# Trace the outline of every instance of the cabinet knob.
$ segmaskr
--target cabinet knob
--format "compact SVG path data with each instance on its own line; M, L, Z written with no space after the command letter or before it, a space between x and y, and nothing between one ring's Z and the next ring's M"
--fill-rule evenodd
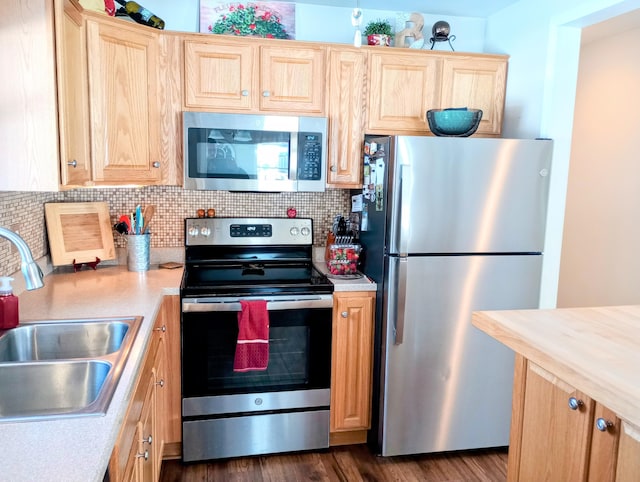
M269 97L270 95L270 91L263 91L263 94L262 92L263 97Z
M155 330L153 331L155 331L164 332L162 333L166 332L166 325L162 325L161 327L153 329Z
M143 438L141 441L144 445L145 443L151 445L152 443L152 436L150 435L146 438Z
M343 311L342 313L341 311L341 315L343 318L347 318L348 317L348 313L347 311Z
M568 401L569 407L572 410L577 410L584 405L583 401L574 397L570 397Z
M245 89L241 91L241 95L244 96L249 96L249 91Z
M596 420L596 426L599 431L604 432L605 432L610 428L614 426L614 423L601 417Z
M156 168L160 168L160 162L156 161L152 163L152 167Z
M160 379L157 383L156 381L156 385L160 386L162 388L164 387L165 383L163 379Z
M149 459L149 452L148 450L144 450L146 451L142 454L138 453L137 455L136 453L136 458L144 458L145 461Z
M337 171L337 167L334 165L333 164L330 168L331 173L332 172L336 172Z
M72 167L75 168L77 167L77 162L75 159L72 161L67 162L67 165Z

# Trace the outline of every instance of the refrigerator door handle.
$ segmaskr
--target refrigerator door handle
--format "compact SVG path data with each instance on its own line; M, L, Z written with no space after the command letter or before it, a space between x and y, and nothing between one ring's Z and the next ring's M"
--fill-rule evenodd
M401 345L403 342L404 334L405 318L406 302L407 288L406 284L407 280L407 271L408 257L400 257L398 260L398 274L397 281L396 304L396 320L394 332L395 336L394 343L396 345Z
M410 173L410 165L402 164L400 167L400 186L398 204L398 231L399 237L398 248L398 254L401 256L406 256L408 251L409 228L411 216L410 215L410 203L409 201L411 192Z

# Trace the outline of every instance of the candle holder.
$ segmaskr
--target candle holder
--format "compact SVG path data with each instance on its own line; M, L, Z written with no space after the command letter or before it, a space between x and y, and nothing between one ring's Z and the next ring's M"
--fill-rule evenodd
M455 51L451 43L451 42L455 40L455 35L450 35L450 26L448 22L444 21L437 21L432 28L432 37L430 38L431 46L432 51L436 42L442 42L447 41L452 51Z

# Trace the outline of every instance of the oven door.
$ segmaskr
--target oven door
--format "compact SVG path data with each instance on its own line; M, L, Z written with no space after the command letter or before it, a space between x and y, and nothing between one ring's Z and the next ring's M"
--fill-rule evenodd
M238 334L238 315L241 306L237 298L211 298L183 299L182 346L182 387L184 415L191 416L210 414L222 409L215 409L202 398L252 393L285 392L325 389L330 388L331 351L332 295L310 295L284 296L265 297L269 314L269 361L267 369L263 371L235 372L233 366Z

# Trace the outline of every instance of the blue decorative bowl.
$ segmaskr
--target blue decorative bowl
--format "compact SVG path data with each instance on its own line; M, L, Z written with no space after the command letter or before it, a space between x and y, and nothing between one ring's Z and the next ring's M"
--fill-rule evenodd
M433 109L427 111L426 116L431 132L437 136L443 136L466 137L472 135L477 129L483 114L482 110L478 109L456 108L454 109Z

